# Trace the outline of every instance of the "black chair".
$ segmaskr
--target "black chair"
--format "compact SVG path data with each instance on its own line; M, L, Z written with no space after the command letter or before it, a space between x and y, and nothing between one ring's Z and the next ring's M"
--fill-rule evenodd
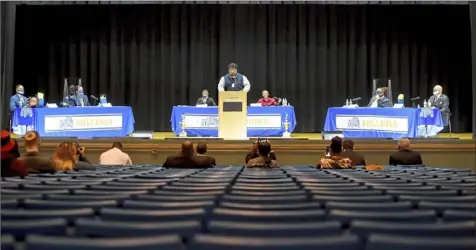
M262 223L250 222L210 221L207 227L210 232L216 235L231 236L254 237L303 237L324 236L337 236L342 234L342 230L341 223L335 221L323 222L310 222L288 223Z
M201 231L201 225L200 221L187 221L165 222L133 222L129 221L125 222L115 221L106 221L87 219L78 219L75 223L75 234L79 236L94 237L125 237L148 236L154 236L175 234L185 238L189 238Z
M350 228L351 231L363 239L366 239L369 235L373 233L395 235L401 236L434 237L472 237L476 236L475 229L476 225L474 221L470 221L458 223L404 223L365 221L356 220L351 223Z
M326 202L325 205L326 210L338 210L361 211L372 211L376 212L391 211L409 211L413 209L413 206L411 202L399 202L377 203L359 203L337 202Z
M229 202L221 202L219 205L220 207L232 209L255 210L265 210L269 211L278 210L315 210L322 209L322 204L318 202L303 202L284 204L249 204Z
M300 222L304 221L311 222L323 221L325 218L325 210L308 210L276 211L245 210L239 209L216 208L212 212L210 216L213 220L227 221L244 222Z
M366 245L366 250L403 250L401 249L410 250L474 250L476 247L476 242L473 237L461 238L463 237L412 237L406 236L386 235L372 234L368 237L368 241Z
M330 250L361 250L361 245L357 237L353 235L349 235L333 237L268 237L264 238L254 237L235 237L211 235L196 235L190 245L189 249L194 250L256 250L309 250L323 249Z
M59 209L51 210L1 210L1 216L3 221L12 220L22 220L29 219L27 220L40 219L48 219L61 218L65 219L69 222L71 222L78 218L90 218L94 217L94 211L89 208L84 208L82 209L69 209L57 210Z
M12 235L17 238L22 239L29 234L53 235L60 236L66 236L67 230L67 222L65 219L57 218L56 219L36 220L23 220L3 221L1 226L2 234L8 234Z
M407 212L409 211L397 212L384 212L364 211L342 210L330 210L329 215L329 219L341 221L345 223L348 223L353 220L365 220L376 221L399 222L419 223L424 222L436 222L437 216L436 212L434 210L430 210L422 211L418 210Z
M471 211L467 211L455 210L451 209L443 212L443 219L445 222L450 221L476 221L476 210Z
M180 237L175 235L171 235L167 236L140 237L126 238L114 238L114 240L108 239L73 238L40 236L28 236L26 239L26 250L69 250L73 249L78 250L110 250L114 249L129 250L155 250L159 249L164 250L183 250L183 244Z
M123 209L119 209L103 208L100 212L100 218L104 220L113 221L132 221L165 222L182 221L193 220L197 220L201 221L205 215L205 210L200 208L191 209L169 210L141 210Z

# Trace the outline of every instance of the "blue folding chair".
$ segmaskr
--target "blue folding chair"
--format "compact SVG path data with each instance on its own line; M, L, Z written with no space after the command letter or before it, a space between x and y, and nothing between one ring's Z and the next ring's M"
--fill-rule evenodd
M314 250L318 249L335 250L361 250L361 245L357 237L353 235L350 235L331 237L267 237L263 238L259 237L237 237L210 235L196 235L189 246L189 250L260 250Z
M70 249L80 250L155 250L159 249L164 250L183 250L184 247L180 237L176 235L163 236L141 237L126 238L102 239L77 238L38 236L35 235L26 237L26 250L72 250Z
M389 235L371 234L368 238L366 246L366 250L383 250L381 249L390 250L462 250L474 250L476 247L476 242L474 237L469 237L465 238L459 237L415 237L403 236Z
M51 235L62 236L66 236L67 230L67 222L65 219L57 218L56 219L30 220L23 220L3 221L1 226L2 234L8 234L13 236L19 239L23 239L26 235L30 234Z
M363 239L367 239L368 235L373 233L406 236L429 237L472 237L476 236L475 229L476 225L474 221L470 221L458 223L405 223L366 221L355 220L351 223L350 228L351 232L354 233Z
M311 222L323 221L325 218L325 210L311 210L273 211L247 210L238 209L216 208L211 212L210 218L214 220L228 221L243 222L300 222L304 221Z
M19 207L18 201L15 199L12 199L8 200L2 200L1 203L1 209L15 209Z
M133 222L129 221L125 222L115 221L107 221L87 219L79 219L75 221L75 234L79 236L94 237L124 237L147 236L169 235L171 234L178 235L185 238L189 238L201 231L201 221L193 221L159 222Z
M306 190L300 189L302 190L296 190L284 191L286 190L280 191L270 191L268 190L264 192L258 191L252 191L234 190L234 189L230 191L231 196L232 195L243 196L292 196L307 195L307 194Z
M383 195L383 191L381 190L373 190L370 189L366 190L347 191L324 190L310 190L311 194L315 195L324 196L376 196Z
M157 221L165 222L180 221L193 220L197 220L201 221L205 215L205 210L201 208L188 209L174 210L141 210L123 209L119 209L103 208L100 212L100 218L104 220L115 221L138 221L159 222Z
M215 235L232 236L255 237L303 237L324 236L337 236L342 234L342 228L341 223L335 221L321 222L310 222L288 223L277 223L273 222L269 223L243 222L217 221L210 221L207 227L210 232Z
M455 190L441 190L427 191L407 190L387 190L386 193L390 195L415 196L424 196L428 197L433 196L441 197L446 196L457 196L459 191Z
M379 203L394 202L394 197L388 195L366 196L352 196L349 192L349 196L332 196L314 195L312 198L313 201L324 202L328 202L332 201L339 202L346 202L353 203L351 202L360 203Z

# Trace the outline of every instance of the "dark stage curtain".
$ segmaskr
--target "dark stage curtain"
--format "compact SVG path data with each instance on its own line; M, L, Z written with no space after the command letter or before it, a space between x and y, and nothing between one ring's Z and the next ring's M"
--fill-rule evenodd
M441 84L451 100L453 132L467 132L471 130L471 73L470 26L468 6L424 6L300 5L132 5L76 6L22 6L18 7L15 82L25 84L27 93L46 92L49 100L61 100L64 77L82 77L86 93L93 94L106 93L114 105L132 105L138 130L170 131L170 116L173 105L194 104L202 89L207 87L213 97L217 96L217 84L220 77L227 72L229 62L237 62L240 71L250 79L253 86L248 98L251 102L259 98L263 89L268 89L273 95L286 97L295 108L298 122L296 132L309 132L323 129L327 107L344 105L346 97L363 97L362 105L366 105L370 97L373 78L392 78L394 98L401 92L408 99L415 96L430 97L434 84Z
M472 113L472 125L473 139L475 139L476 141L476 97L476 84L476 2L471 2L470 5L471 33L472 63L472 86L473 100L472 104L473 108Z
M0 118L2 129L5 129L9 127L9 104L8 106L9 99L13 91L14 73L14 57L15 33L15 26L16 2L0 2L0 74L0 97L2 101L1 105Z

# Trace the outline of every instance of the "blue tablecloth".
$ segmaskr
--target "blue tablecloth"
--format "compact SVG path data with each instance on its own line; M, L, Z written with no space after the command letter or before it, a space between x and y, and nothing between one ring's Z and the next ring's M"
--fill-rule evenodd
M288 132L292 132L296 125L296 120L293 106L259 107L250 107L248 109L248 137L259 137L282 136L285 131L284 124L288 122L289 126ZM218 107L205 107L183 106L174 106L172 111L171 120L172 131L178 136L182 130L181 125L183 120L185 127L185 131L188 136L218 137Z
M324 131L343 131L343 136L349 138L389 138L398 139L403 137L414 138L418 136L434 136L443 129L443 123L441 113L439 109L434 109L428 110L430 115L420 115L423 109L407 108L329 108L327 114L324 127Z
M134 131L134 117L131 107L118 107L82 107L60 108L18 108L15 110L12 122L12 126L27 126L31 130L36 130L41 136L60 137L76 137L81 138L104 137L117 137L126 136Z

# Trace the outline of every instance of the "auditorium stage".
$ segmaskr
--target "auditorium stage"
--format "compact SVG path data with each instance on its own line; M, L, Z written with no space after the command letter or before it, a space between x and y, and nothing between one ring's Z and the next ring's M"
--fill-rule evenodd
M207 142L208 146L208 153L216 158L218 164L243 164L246 153L251 147L253 140L222 140L214 138L175 138L172 133L154 133L154 139L145 139L128 137L118 138L102 138L83 140L77 140L82 146L86 147L86 154L93 163L97 163L100 154L111 147L112 140L120 140L124 145L125 151L130 155L134 164L161 164L167 156L179 152L181 142L187 139ZM448 134L442 134L439 138L419 139L413 139L412 149L419 151L422 155L424 161L427 165L466 168L470 168L476 171L476 148L475 141L471 140L471 134L451 134L461 139L450 139ZM314 165L325 152L325 148L328 144L328 140L322 140L320 133L307 134L294 134L291 139L275 138L270 138L272 146L278 157L278 161L281 165L290 164L299 164ZM380 164L387 164L389 155L396 150L396 141L384 139L376 140L355 140L355 150L360 152L366 157L367 163ZM47 154L52 154L56 146L68 138L42 138L41 150ZM19 144L23 149L23 143L20 138Z

